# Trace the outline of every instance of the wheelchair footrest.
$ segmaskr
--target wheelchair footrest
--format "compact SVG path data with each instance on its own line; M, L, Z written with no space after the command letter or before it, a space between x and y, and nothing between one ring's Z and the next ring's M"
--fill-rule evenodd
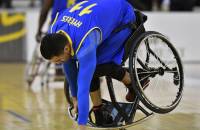
M99 126L95 126L97 125L91 122L88 122L87 127L93 129L102 129L103 130L103 129L107 130L108 128L111 129L123 129L131 127L141 123L147 120L153 116L155 114L152 113L147 116L139 119L128 124L121 124L117 125L113 126L115 125L111 126L103 127Z
M96 124L94 120L95 118L93 114L92 115L93 111L91 109L89 116L89 120L87 126L94 129L115 129L113 128L121 129L130 127L138 124L146 120L152 116L154 114L148 112L138 104L138 106L136 110L135 110L133 109L133 104L135 103L122 103L120 102L118 103L121 108L128 114L134 111L139 110L143 113L141 117L141 114L136 114L133 116L135 117L130 117L131 120L133 120L128 123L125 122L124 119L114 106L112 102L108 101L103 99L102 101L104 106L108 112L112 115L113 119L113 123L108 125L98 126ZM134 118L136 117L137 115L137 118Z

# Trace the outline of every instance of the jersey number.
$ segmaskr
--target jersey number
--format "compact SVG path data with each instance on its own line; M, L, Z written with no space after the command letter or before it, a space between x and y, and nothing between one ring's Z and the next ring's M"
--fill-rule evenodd
M77 15L82 16L86 14L90 14L92 12L91 8L97 5L96 3L90 5L84 8L83 7L82 5L85 3L89 2L87 1L83 1L75 5L71 8L69 12L71 12L71 13L77 10L81 10L79 14Z

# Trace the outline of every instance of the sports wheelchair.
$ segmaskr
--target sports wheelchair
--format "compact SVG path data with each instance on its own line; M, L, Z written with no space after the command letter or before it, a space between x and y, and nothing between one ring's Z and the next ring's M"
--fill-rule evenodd
M133 33L127 40L125 44L125 53L123 59L122 66L127 68L130 74L132 82L132 86L136 93L136 97L133 102L118 102L114 91L113 86L112 78L105 75L110 98L112 100L110 101L102 99L103 103L107 110L112 116L114 120L112 124L108 126L97 126L95 122L93 116L93 112L91 108L89 115L88 122L87 126L97 129L110 129L117 128L121 130L125 130L126 128L137 124L149 118L155 113L164 114L170 112L176 108L180 101L182 97L183 88L184 84L184 78L183 69L182 65L181 60L175 48L172 44L167 37L158 32L152 31L145 31L144 24L147 19L147 17L139 11L135 11L136 15L136 22L127 25L116 29L115 32L117 32L124 28L129 27L133 29ZM76 121L77 117L73 112L73 104L71 100L68 84L66 82L65 87L65 93L67 97L67 100L70 105L68 109L68 113L70 117ZM144 88L142 85L142 81L148 78L149 82L148 87ZM144 114L136 118L137 113ZM128 61L128 65L126 64ZM126 65L129 67L125 67ZM143 75L141 79L141 75Z

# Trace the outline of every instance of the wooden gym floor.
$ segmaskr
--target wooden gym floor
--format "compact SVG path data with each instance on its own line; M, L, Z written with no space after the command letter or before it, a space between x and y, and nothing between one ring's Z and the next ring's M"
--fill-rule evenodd
M42 87L37 85L38 89L32 90L27 87L24 80L24 74L25 64L0 64L0 130L75 130L77 127L77 125L71 121L68 117L66 113L66 103L63 92L62 85L59 87L40 88ZM188 80L186 77L186 82L185 86L183 99L177 109L171 113L164 115L156 115L144 122L138 125L128 128L128 130L200 130L200 81L196 80Z

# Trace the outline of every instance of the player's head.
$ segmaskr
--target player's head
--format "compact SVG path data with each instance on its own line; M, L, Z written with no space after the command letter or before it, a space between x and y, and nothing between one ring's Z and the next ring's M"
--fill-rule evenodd
M42 38L40 49L42 56L46 59L51 61L52 62L57 63L61 63L68 60L71 56L70 54L71 54L70 52L71 50L68 39L62 34L56 33L52 34L48 34Z

